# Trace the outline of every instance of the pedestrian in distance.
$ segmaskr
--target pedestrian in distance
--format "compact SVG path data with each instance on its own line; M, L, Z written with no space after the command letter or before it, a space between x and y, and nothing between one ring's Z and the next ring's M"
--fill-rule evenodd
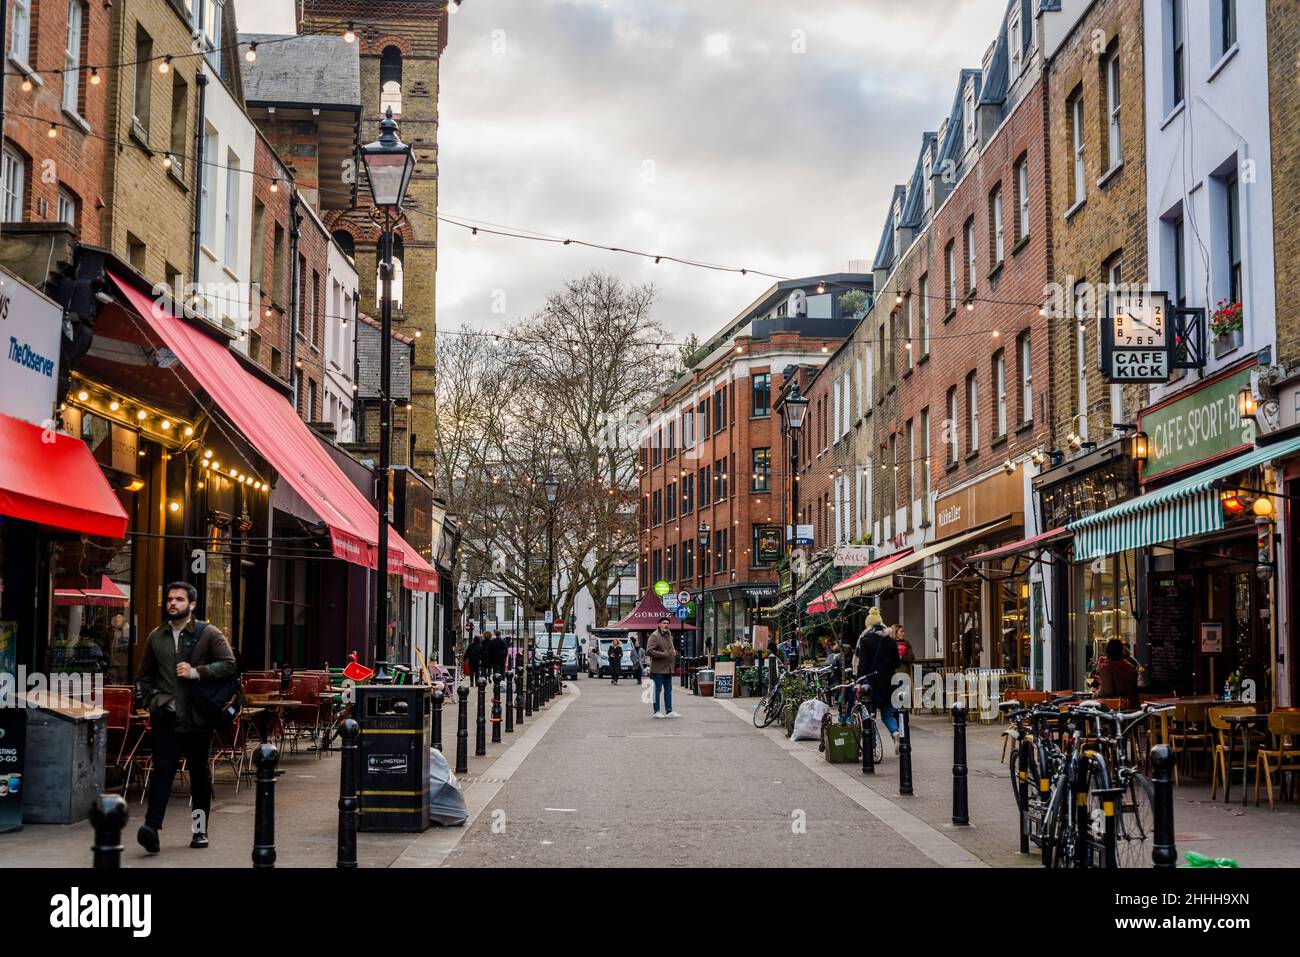
M491 636L486 651L490 666L491 675L504 675L509 649L507 644L500 631L490 632Z
M614 638L609 649L608 656L612 678L612 684L617 685L621 669L621 663L623 655L623 649L621 641L617 638Z
M484 654L485 648L480 636L475 635L466 650L465 658L469 668L469 676L472 682L476 682L479 675L484 666Z
M654 685L653 718L676 718L681 716L672 709L672 689L677 653L670 627L671 622L669 616L661 616L658 621L658 628L647 638L646 653L650 661L650 674ZM663 701L663 710L660 709L661 694Z
M227 638L217 627L192 617L198 595L194 586L184 582L173 582L165 588L164 622L147 637L139 671L139 686L144 707L149 711L154 764L149 780L148 805L145 820L137 833L137 841L150 854L159 853L160 835L175 775L183 758L187 764L191 782L192 848L207 848L212 791L209 758L214 729L203 713L194 707L192 688L200 682L219 682L236 674L236 662Z
M857 679L866 679L879 714L894 741L896 755L899 749L900 743L897 713L891 702L893 677L900 663L897 645L888 632L877 607L871 607L857 647Z
M640 686L643 678L643 653L636 638L631 638L630 663L633 670L634 679L637 685Z

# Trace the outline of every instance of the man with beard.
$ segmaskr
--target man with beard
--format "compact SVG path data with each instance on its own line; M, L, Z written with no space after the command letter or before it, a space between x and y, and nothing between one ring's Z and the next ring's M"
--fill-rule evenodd
M151 854L159 852L159 837L175 774L183 757L191 778L192 811L194 823L191 848L208 848L207 825L211 801L209 754L214 729L191 704L190 687L200 681L218 681L236 673L236 662L228 641L217 627L192 617L198 591L189 583L175 582L166 586L165 622L148 636L142 658L139 681L142 700L149 713L154 756L145 821L137 833L138 842Z

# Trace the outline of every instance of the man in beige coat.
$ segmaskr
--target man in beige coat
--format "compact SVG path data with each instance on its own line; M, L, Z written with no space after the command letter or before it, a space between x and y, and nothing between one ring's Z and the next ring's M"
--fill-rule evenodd
M650 672L654 685L653 718L676 718L681 716L672 709L672 680L675 669L675 661L677 654L670 629L670 618L665 615L659 619L657 629L651 633L647 641L646 653L650 660ZM664 711L660 711L660 702L661 692L664 699Z

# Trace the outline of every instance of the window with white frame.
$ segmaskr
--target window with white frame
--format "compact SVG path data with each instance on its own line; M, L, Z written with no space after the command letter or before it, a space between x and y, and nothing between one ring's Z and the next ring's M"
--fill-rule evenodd
M241 176L239 157L232 151L228 151L227 158L224 234L224 260L227 268L234 271L238 262L239 240L239 215Z
M976 373L972 371L966 376L967 424L967 452L973 452L979 450L979 411L977 381Z
M956 266L956 254L955 241L950 241L947 245L945 255L945 265L947 276L947 291L946 302L948 310L954 309L958 298L958 280Z
M1019 75L1021 70L1023 52L1021 34L1020 10L1018 6L1013 14L1009 23L1008 34L1008 44L1011 65L1010 80L1014 81Z
M995 265L999 265L1003 262L1005 255L1004 232L1003 201L1002 190L1000 185L993 190L990 199L990 208L993 237L993 261Z
M948 448L947 459L949 465L956 464L958 457L958 451L957 432L959 419L957 387L953 386L948 389L947 398L947 422L945 423L943 439Z
M1027 332L1021 335L1018 345L1019 357L1020 387L1020 420L1022 424L1032 420L1032 368L1031 335Z
M920 436L920 464L921 486L919 492L919 497L922 502L922 513L924 521L929 518L930 462L930 436L929 407L921 409L919 426Z
M859 357L855 357L854 367L856 399L856 418L861 419L863 412L863 378L862 359Z
M928 275L924 275L920 278L918 295L921 326L920 338L921 356L929 355L930 345L930 318L928 284Z
M913 369L915 348L914 343L915 332L914 327L914 296L909 294L907 298L905 354L906 352L906 366L908 370Z
M927 213L933 208L933 199L934 201L932 174L932 158L929 148L927 148L923 159L923 186L924 208Z
M1068 109L1071 120L1071 133L1073 176L1073 203L1082 202L1086 197L1084 150L1085 146L1083 98L1081 90L1071 96Z
M65 187L60 186L58 193L57 221L67 224L75 229L77 225L77 216L79 203L75 195Z
M873 406L875 394L874 387L874 373L875 355L873 343L867 341L865 348L865 368L866 384L865 389L866 403L868 410Z
M965 139L964 144L968 150L975 146L975 120L974 87L973 80L968 80L963 99L963 126Z
M1113 49L1105 64L1104 73L1106 84L1106 101L1108 117L1107 127L1108 169L1115 169L1122 161L1120 114L1120 59L1118 41L1113 44Z
M1028 236L1030 231L1030 194L1027 170L1027 157L1020 160L1016 167L1018 216L1018 227L1017 242Z
M996 418L994 436L1005 436L1007 429L1007 412L1005 370L1005 351L999 350L994 357L993 368L994 387L996 400Z
M202 35L202 40L207 59L212 68L221 76L222 66L220 53L222 29L222 10L225 0L202 0L202 22L198 25Z
M0 186L0 201L3 205L3 222L19 222L23 219L26 166L25 159L17 151L6 144L3 150L2 179Z
M11 4L10 36L9 51L12 57L21 63L27 64L30 58L31 0L10 0Z
M833 406L832 435L832 444L838 443L840 436L841 406L841 385L838 379L833 382Z
M1164 0L1166 17L1168 27L1166 112L1170 111L1183 102L1184 94L1185 53L1184 48L1184 0Z
M965 235L967 266L967 289L969 293L973 293L977 285L977 264L976 241L976 230L974 218L972 216L967 222L965 228Z
M216 185L217 153L218 139L215 131L209 130L204 133L204 154L200 188L201 188L200 206L202 221L202 242L211 250L215 243L215 225L214 206Z
M851 421L851 397L852 393L851 384L850 370L846 367L842 377L842 391L843 395L842 410L842 434L847 435L850 429Z
M913 419L909 418L906 423L908 469L907 502L913 501L918 498L916 481L917 463L916 437ZM908 508L909 517L912 509Z
M79 113L79 96L82 41L83 7L83 0L69 0L64 63L62 104L62 108L72 113Z

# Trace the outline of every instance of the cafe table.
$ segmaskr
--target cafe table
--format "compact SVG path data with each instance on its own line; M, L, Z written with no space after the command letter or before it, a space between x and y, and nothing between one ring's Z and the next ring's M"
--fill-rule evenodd
M1237 729L1242 729L1243 762L1242 767L1242 807L1247 806L1247 775L1249 764L1249 747L1250 735L1256 726L1266 725L1268 716L1264 714L1240 714L1238 715L1220 715L1220 719L1229 725L1229 744L1226 768L1224 802L1230 801L1230 792L1233 768L1233 759Z

